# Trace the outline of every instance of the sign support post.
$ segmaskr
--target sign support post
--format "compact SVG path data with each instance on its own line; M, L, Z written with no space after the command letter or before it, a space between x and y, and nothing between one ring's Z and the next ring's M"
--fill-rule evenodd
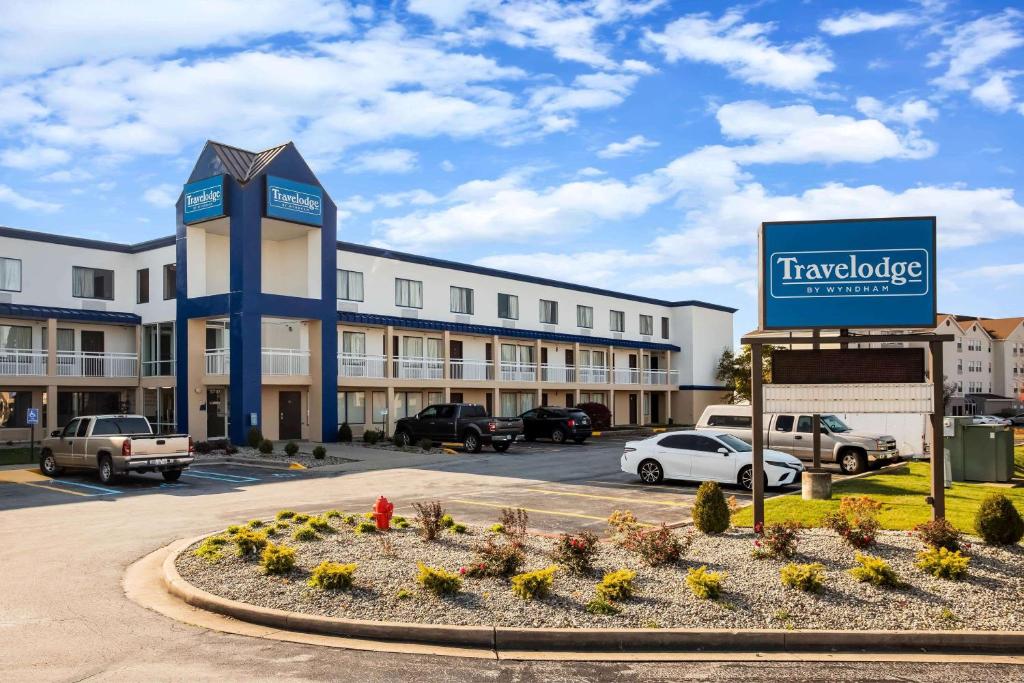
M763 462L764 439L763 406L763 363L762 344L758 342L751 342L752 361L751 392L752 422L752 483L753 505L753 521L755 526L764 524L764 485Z
M932 520L945 518L945 467L943 425L944 408L943 343L938 341L931 341L929 345L931 354L931 376L933 387L932 437L931 460L931 486Z
M30 428L30 462L35 462L35 437L34 435L35 427L39 420L39 409L35 408L28 408L26 416L26 421Z

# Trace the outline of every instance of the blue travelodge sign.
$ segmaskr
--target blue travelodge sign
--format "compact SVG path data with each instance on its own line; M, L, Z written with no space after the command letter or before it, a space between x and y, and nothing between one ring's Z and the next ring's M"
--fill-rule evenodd
M936 221L933 217L816 221L768 222L761 224L761 329L870 328L933 328L936 320L935 263L935 243Z
M189 183L184 186L183 219L184 224L190 224L218 218L226 215L225 175L218 175Z
M318 226L323 225L323 192L320 187L268 175L266 179L266 217L274 218Z

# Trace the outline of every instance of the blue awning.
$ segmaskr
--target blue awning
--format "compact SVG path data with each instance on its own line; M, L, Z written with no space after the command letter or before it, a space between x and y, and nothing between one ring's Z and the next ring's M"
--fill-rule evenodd
M124 312L93 310L5 303L0 303L0 317L9 317L35 319L42 319L53 318L61 320L115 324L134 325L140 324L141 318L137 314Z

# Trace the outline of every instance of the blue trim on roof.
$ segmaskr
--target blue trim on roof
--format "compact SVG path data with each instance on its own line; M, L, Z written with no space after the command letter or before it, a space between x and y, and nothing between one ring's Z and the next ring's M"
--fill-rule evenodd
M20 318L42 319L53 318L60 320L132 325L137 325L141 323L141 317L133 313L77 309L6 303L0 303L0 316Z
M667 307L682 307L691 306L731 313L735 313L738 309L696 300L670 301L619 292L546 278L440 259L348 242L337 241L338 250L366 255L490 276L498 277L573 290L593 294Z
M645 349L654 350L681 351L677 345L621 339L615 339L513 328L401 317L338 311L338 321L356 324L390 326L407 328L437 330L471 334L483 334L493 336L524 338L569 343L575 343Z
M134 244L126 244L32 231L23 229L0 226L0 237L6 237L55 244L123 253L133 254L168 246L175 245L175 236L162 237Z

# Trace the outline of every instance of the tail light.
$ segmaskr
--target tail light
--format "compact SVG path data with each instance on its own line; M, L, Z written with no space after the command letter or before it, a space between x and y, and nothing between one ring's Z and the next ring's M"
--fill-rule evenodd
M130 437L126 437L122 444L121 452L122 456L126 457L131 456L132 452L132 443Z
M567 425L570 429L574 427L575 425L575 420L571 418L567 420Z
M624 447L624 453L636 452L636 448L626 446L628 447Z
M188 452L189 454L193 454L195 453L195 449L193 439L190 435L189 437L188 444Z
M489 422L488 425L488 430L491 432L495 432L497 428L497 426L496 422Z

